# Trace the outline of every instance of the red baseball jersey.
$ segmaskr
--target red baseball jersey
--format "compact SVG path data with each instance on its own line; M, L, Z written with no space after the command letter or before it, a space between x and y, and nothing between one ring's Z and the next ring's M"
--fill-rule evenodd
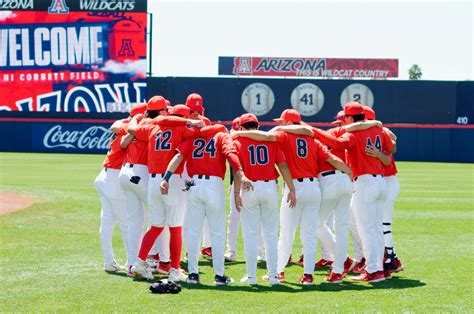
M224 179L226 170L226 159L228 160L233 170L241 169L240 163L238 159L237 153L231 138L227 133L220 132L200 138L189 139L178 146L177 150L183 155L189 176L192 176L198 174L202 175L217 176Z
M345 162L346 160L346 153L345 149L335 149L331 147L326 145L326 147L330 153L338 157L343 161ZM319 160L318 167L319 165L319 173L336 169L330 164L324 160ZM342 128L340 127L337 127L327 130L328 133L333 135L334 137L338 137L342 136L345 132L346 131Z
M384 175L384 168L382 162L377 158L370 156L366 153L366 147L371 144L381 151L389 151L392 145L392 142L389 136L379 127L373 127L366 130L358 131L350 133L346 133L337 139L339 142L344 143L347 147L348 166L352 169L354 178L364 174L377 174Z
M150 174L161 174L165 173L169 163L175 154L175 151L179 144L194 134L194 130L188 128L184 126L161 126L147 123L145 124L141 124L135 131L135 137L139 140L148 142L148 169ZM182 163L174 173L177 174L181 174L183 170Z
M275 133L277 141L283 152L293 179L316 177L318 173L318 160L322 160L326 161L329 157L329 153L319 142L314 140L312 137L292 134L283 131L279 131Z
M391 157L391 162L389 166L385 166L384 164L384 176L388 177L389 176L393 176L397 174L398 173L396 165L394 159L393 154Z
M107 153L106 157L103 163L103 167L108 168L117 169L121 168L124 161L125 153L126 151L120 146L121 138L126 134L122 128L119 134L114 134L111 138L109 144L109 149ZM123 126L129 123L128 119L121 120Z
M138 140L135 136L128 146L125 155L124 159L124 163L136 164L147 165L148 163L148 145L147 141ZM137 118L138 125L145 124L151 119L143 119L143 114ZM124 132L128 132L128 123L123 128Z
M241 137L234 140L235 146L238 153L239 159L246 177L252 180L273 180L278 178L279 174L275 168L275 164L279 164L285 161L285 157L278 143L272 142L265 142L257 141L247 138Z
M212 122L206 117L202 115L201 114L198 118L203 121L205 122L203 123L207 126L213 125L212 124Z

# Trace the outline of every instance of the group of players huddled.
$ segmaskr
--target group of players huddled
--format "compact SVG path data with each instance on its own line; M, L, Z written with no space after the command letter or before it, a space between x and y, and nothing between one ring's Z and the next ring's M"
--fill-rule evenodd
M375 111L357 102L348 102L332 123L335 127L326 131L312 127L302 121L299 113L293 109L285 109L275 121L277 126L267 132L260 131L258 117L248 112L234 119L230 133L222 124L213 124L205 117L202 97L194 93L188 96L185 104L172 105L162 96L154 96L145 104L138 104L132 107L129 118L116 121L110 128L114 134L102 170L94 182L102 204L100 237L107 273L124 270L115 260L112 245L113 227L118 220L127 255L125 270L129 276L150 280L158 273L168 275L170 281L184 281L190 284L200 284L198 261L200 255L212 258L215 285L233 284L233 279L225 275L224 261L235 261L238 227L241 222L247 274L239 281L254 286L257 282L256 270L259 259L266 262L267 274L261 278L273 286L285 281L285 268L290 261L295 232L299 226L303 251L297 263L304 268L299 284L312 285L314 269L326 267L330 270L325 280L330 283L340 283L350 273L354 273L351 281L376 282L391 278L391 273L405 269L395 253L391 230L393 206L400 189L396 175L397 171L392 154L396 151L396 136L375 119ZM231 169L230 210L226 247L226 212L224 184L228 161ZM183 246L183 238L188 264L187 274L180 266ZM348 256L349 231L353 237L355 259ZM278 179L281 175L284 183L278 207ZM319 238L322 249L322 259L315 263ZM203 247L200 241L204 232Z

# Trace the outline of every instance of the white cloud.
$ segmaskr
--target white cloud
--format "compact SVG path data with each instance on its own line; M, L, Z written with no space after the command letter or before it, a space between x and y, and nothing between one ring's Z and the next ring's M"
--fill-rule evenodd
M127 60L124 62L120 62L113 60L108 60L101 69L101 70L105 72L118 73L127 73L131 75L139 75L139 74L143 75L146 73L147 61L141 59L133 61Z
M15 15L12 11L0 11L0 22L2 22L10 18L14 18L16 17L16 13Z

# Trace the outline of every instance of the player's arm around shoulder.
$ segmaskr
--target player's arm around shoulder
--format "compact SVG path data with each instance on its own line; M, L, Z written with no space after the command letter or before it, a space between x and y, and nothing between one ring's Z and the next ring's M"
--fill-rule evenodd
M287 125L285 126L278 126L271 130L278 131L282 131L293 134L298 135L300 135L314 137L313 130L312 132L312 127L308 125Z
M266 141L273 142L277 141L275 133L271 132L272 133L258 130L248 130L244 131L240 130L242 131L237 131L233 133L232 134L232 138L244 137L252 139L258 141Z
M378 127L382 128L382 122L381 122L377 120L368 120L364 121L361 121L353 123L352 123L341 127L347 132L353 132L365 130L374 127Z

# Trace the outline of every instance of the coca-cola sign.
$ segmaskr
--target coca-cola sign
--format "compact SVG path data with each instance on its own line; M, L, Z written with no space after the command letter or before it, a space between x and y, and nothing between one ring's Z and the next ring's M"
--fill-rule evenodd
M111 131L104 127L93 125L84 130L73 130L63 129L63 125L53 125L45 134L43 138L43 146L50 149L59 148L73 149L90 150L107 150L109 147L109 141L113 134Z

